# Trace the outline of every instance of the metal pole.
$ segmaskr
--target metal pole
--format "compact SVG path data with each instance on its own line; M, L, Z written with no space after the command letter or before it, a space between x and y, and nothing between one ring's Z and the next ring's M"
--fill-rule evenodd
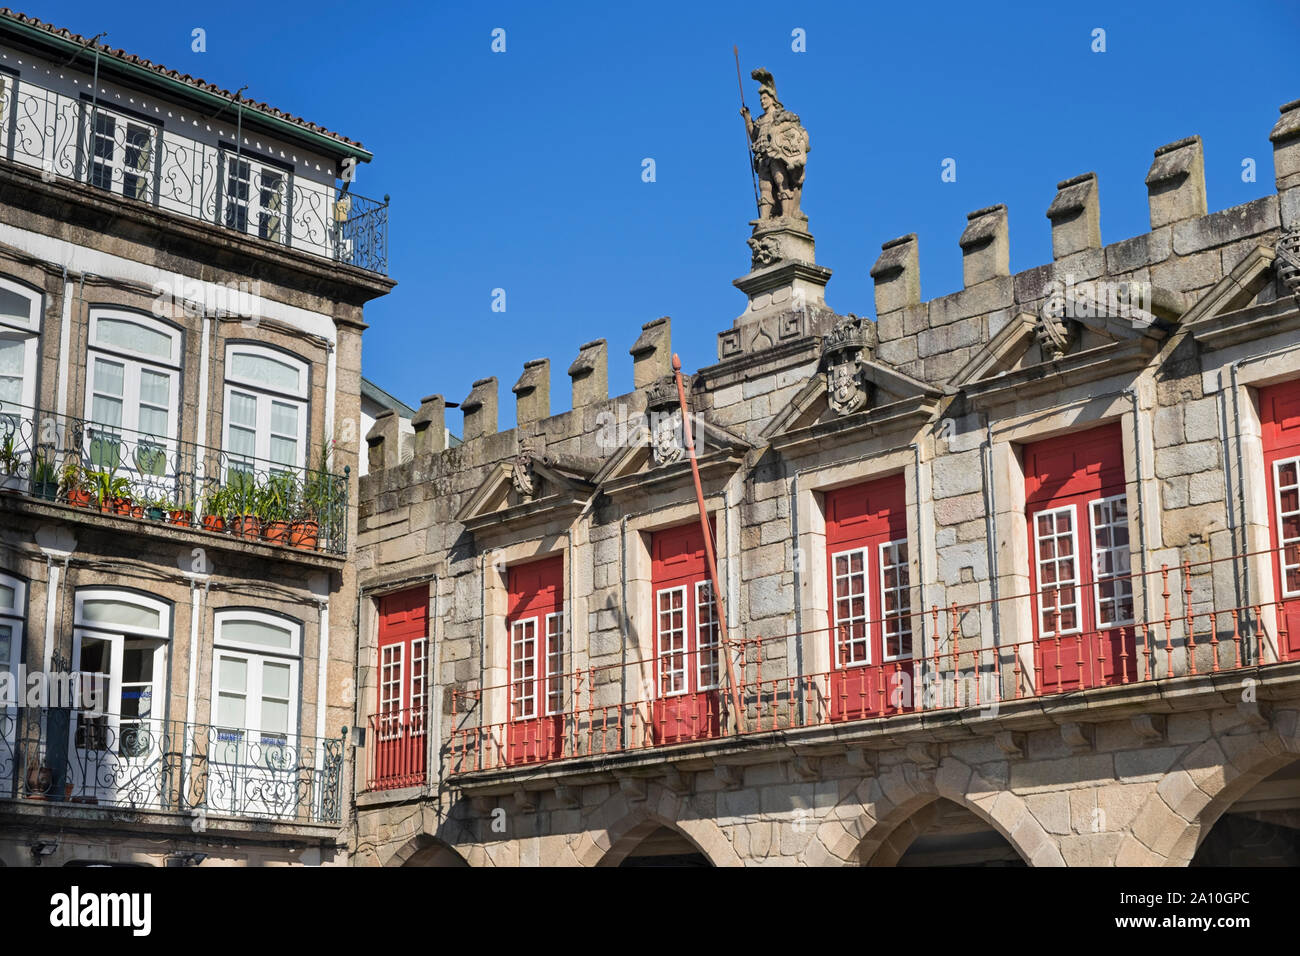
M680 357L674 352L672 363L682 414L683 436L689 455L704 541L705 553L715 605L715 616L718 622L722 649L726 659L729 688L738 732L745 733L744 712L741 708L726 620L726 613L719 585L713 541L703 494L693 437L682 378Z
M756 173L748 123L746 123L746 146L756 207L756 211L761 211L756 181ZM738 53L738 46L733 45L733 53L735 58L742 108L745 106L742 77Z

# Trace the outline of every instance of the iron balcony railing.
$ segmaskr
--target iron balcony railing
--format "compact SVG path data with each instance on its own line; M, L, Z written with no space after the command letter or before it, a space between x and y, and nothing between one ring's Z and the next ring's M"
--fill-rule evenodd
M451 776L713 740L962 709L988 716L1017 701L1209 674L1253 672L1300 659L1300 598L1227 608L1198 607L1194 581L1225 561L1275 558L1276 549L1120 576L1129 580L1145 579L1150 618L1083 630L1061 620L1066 588L1050 586L997 600L1005 614L1041 615L1042 628L1034 639L999 645L985 643L981 616L994 602L937 607L848 626L731 639L739 708L726 684L672 695L655 692L661 668L719 674L719 646L561 673L534 674L499 685L452 691L451 730L443 751ZM503 721L514 699L530 699L542 684L558 689L556 713ZM864 626L892 634L886 659L857 659L845 650ZM383 788L386 767L377 748L371 789ZM398 734L387 747L399 760L410 743ZM801 671L798 661L820 659L821 663Z
M39 169L46 180L66 179L90 185L113 194L376 273L387 274L388 200L378 201L295 175L291 168L246 151L234 142L204 142L185 135L183 129L207 127L196 117L179 117L165 128L147 117L114 109L110 103L72 96L0 73L0 157Z
M92 715L71 708L0 709L0 797L152 811L177 811L195 814L194 828L201 831L210 816L251 817L285 823L339 823L342 819L344 738L320 738L164 720L120 718L112 714Z
M314 466L300 467L55 413L0 407L0 493L16 494L81 509L133 518L159 528L177 527L221 533L244 540L341 555L347 553L349 468L341 476L330 471L328 448L323 450Z
M426 782L426 757L429 740L426 730L426 719L424 710L407 708L373 715L369 717L370 747L367 781L367 790L383 790L422 785Z

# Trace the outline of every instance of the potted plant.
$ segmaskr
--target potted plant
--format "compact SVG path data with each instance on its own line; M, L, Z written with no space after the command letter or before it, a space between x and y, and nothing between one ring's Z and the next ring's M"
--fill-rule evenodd
M174 499L166 502L167 516L169 523L177 526L188 527L193 525L194 506L192 501L186 496L178 492Z
M303 490L300 515L291 532L290 543L296 547L313 550L318 546L320 528L323 518L328 521L333 518L336 476L331 472L331 454L333 442L322 445L321 454L317 464L307 475Z
M298 487L293 475L287 472L276 472L271 475L261 492L258 500L262 534L265 540L272 543L289 544L292 522L298 512Z
M69 454L65 460L59 476L59 492L72 507L89 508L94 498L93 490L90 486L88 474L77 456Z
M36 496L49 501L55 501L59 490L59 478L54 465L43 452L38 452L34 459L32 482L32 490Z
M228 477L227 488L230 492L231 518L229 529L232 533L247 539L256 540L260 539L261 520L259 514L259 501L261 493L253 473L244 471L232 471Z
M167 498L159 496L147 498L143 504L144 517L154 521L163 521L167 518L171 504Z
M226 518L230 511L230 492L225 486L218 484L213 484L206 493L203 500L203 510L202 525L205 530L220 532L224 531L226 527Z
M8 429L0 439L0 491L16 491L20 489L22 481L19 471L21 463L16 441L16 432Z

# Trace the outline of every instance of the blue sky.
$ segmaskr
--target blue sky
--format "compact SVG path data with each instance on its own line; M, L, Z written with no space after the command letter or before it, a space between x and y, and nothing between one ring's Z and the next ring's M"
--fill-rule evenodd
M959 238L967 212L999 201L1008 205L1013 272L1051 261L1047 210L1059 180L1093 169L1099 175L1103 242L1110 243L1148 230L1144 177L1155 147L1197 132L1203 137L1211 211L1273 192L1270 132L1281 103L1300 97L1300 5L1291 0L1051 3L394 3L338 3L279 0L259 14L143 0L122 8L75 0L27 0L23 11L88 36L107 30L106 42L267 102L358 139L376 154L352 188L370 197L391 194L390 271L399 284L391 295L367 307L364 373L410 404L433 392L461 401L475 379L495 374L501 382L501 427L513 423L511 387L530 358L552 359L552 411L570 407L566 369L586 340L610 340L612 393L631 388L630 348L643 322L671 314L674 344L688 370L716 362L716 336L743 311L745 299L730 281L748 271L747 222L754 214L731 45L739 44L748 105L759 113L751 68L771 69L782 100L809 128L812 145L803 200L821 264L833 269L827 300L836 311L874 315L869 269L886 239L918 233L923 298L961 288ZM207 52L190 51L192 28L207 30ZM943 159L956 159L957 182L941 181ZM506 52L491 52L493 29L505 29ZM492 312L493 289L505 289L506 312ZM1257 161L1256 182L1242 181L1245 158ZM806 52L792 51L794 29L804 30ZM655 160L655 182L641 179L645 158ZM1097 28L1105 31L1105 53L1092 51Z

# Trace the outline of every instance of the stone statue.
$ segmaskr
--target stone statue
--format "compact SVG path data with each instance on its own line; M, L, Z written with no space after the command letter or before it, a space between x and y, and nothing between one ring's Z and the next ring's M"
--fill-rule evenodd
M751 76L761 84L759 94L763 112L757 120L752 119L747 107L740 108L751 142L751 148L760 189L759 220L782 217L807 221L799 209L807 155L810 148L807 131L801 125L798 116L786 110L778 99L772 73L762 68L751 71Z

